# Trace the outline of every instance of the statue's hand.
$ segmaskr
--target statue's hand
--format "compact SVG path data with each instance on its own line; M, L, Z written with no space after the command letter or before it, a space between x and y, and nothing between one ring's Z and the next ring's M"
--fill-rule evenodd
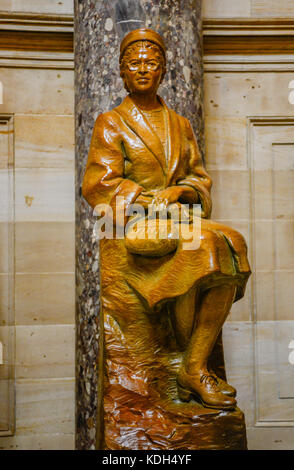
M199 198L196 191L192 188L188 186L180 185L178 186L171 186L163 190L159 190L143 191L136 200L136 203L140 203L147 209L150 204L155 205L158 207L166 208L170 205L175 203L190 204L196 204Z
M148 205L164 206L166 207L178 201L179 198L183 192L182 188L178 186L173 186L164 190L160 190L144 191L137 197L136 202L142 204L146 208L148 208Z
M142 192L137 198L135 202L136 204L140 204L145 208L143 209L148 209L148 206L152 204L152 200L154 196L153 192Z
M180 186L171 186L155 193L151 204L168 206L171 204L178 202L183 193L183 188Z

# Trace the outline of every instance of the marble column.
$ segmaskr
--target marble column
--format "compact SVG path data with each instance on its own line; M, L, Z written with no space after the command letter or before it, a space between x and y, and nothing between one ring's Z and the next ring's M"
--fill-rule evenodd
M76 156L76 323L77 327L76 356L76 375L77 379L76 400L76 428L77 434L76 445L77 449L94 449L98 442L101 429L100 416L101 399L99 378L103 373L103 363L100 336L101 328L99 324L99 253L95 238L92 234L94 219L90 208L81 195L81 187L94 121L98 115L120 104L126 93L119 75L119 49L120 41L128 31L145 26L157 30L164 38L167 48L168 71L159 93L171 108L189 119L195 131L201 151L203 152L203 83L201 21L201 0L113 0L75 0L75 62Z

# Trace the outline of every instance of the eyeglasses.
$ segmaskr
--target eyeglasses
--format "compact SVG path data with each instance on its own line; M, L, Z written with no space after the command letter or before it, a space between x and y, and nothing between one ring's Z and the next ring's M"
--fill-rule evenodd
M143 66L145 67L143 68L152 71L156 71L160 65L160 63L154 60L146 62L142 61L132 61L128 63L127 64L128 69L131 71L136 71L140 69L142 65Z

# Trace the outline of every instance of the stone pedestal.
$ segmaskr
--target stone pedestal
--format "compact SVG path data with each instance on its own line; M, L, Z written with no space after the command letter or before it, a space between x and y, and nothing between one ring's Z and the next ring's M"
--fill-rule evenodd
M172 373L167 383L173 400L167 405L161 383L156 385L149 396L140 392L140 379L138 378L139 389L124 387L122 376L137 365L128 362L128 355L118 334L114 334L110 316L104 311L104 319L99 313L99 248L93 235L94 218L91 209L81 196L81 186L94 122L97 115L119 105L126 93L119 75L119 43L128 31L145 25L159 32L164 38L167 48L167 73L159 92L170 108L189 119L195 131L200 148L203 154L203 86L201 24L201 0L181 0L172 2L168 0L75 0L76 137L76 251L77 315L76 369L77 383L76 397L77 403L77 431L76 448L81 449L246 449L246 438L243 414L238 410L231 412L212 411L193 402L184 406L177 400L173 368L181 360L179 355L174 358L173 367L165 366ZM214 352L220 375L224 376L221 338ZM113 351L119 352L122 368L117 368L113 359ZM106 355L108 378L103 384L104 365ZM103 350L103 329L105 333L105 350Z

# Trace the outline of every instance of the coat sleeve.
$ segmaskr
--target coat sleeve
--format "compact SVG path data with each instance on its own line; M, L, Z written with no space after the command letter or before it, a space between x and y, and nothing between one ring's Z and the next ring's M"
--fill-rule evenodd
M185 135L188 141L189 149L189 160L187 168L187 173L185 177L177 181L177 185L183 185L193 187L198 194L202 209L201 214L203 218L209 218L211 214L212 206L210 191L212 185L212 181L207 172L205 171L195 135L189 121L184 117Z
M94 128L92 136L86 169L82 186L82 194L89 204L94 208L99 204L107 204L111 206L115 218L117 211L124 214L126 209L132 204L144 188L124 177L124 157L122 143L122 139L118 121L110 112L99 115L97 119ZM128 220L124 215L124 223ZM117 196L124 199L117 200Z

